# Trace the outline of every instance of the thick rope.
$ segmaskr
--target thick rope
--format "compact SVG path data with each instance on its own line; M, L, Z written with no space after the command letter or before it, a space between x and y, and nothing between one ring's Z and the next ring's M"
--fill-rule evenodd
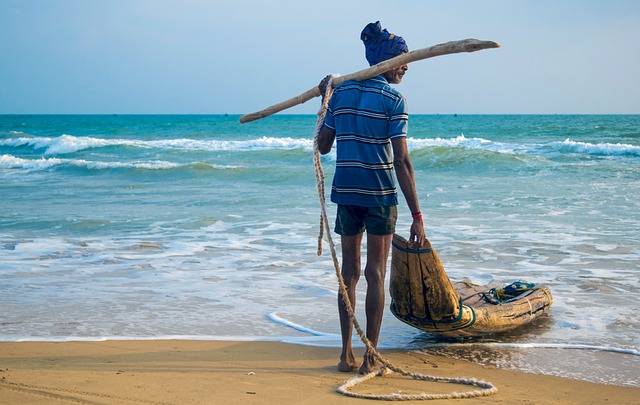
M331 253L341 295L346 307L349 316L353 323L355 329L366 348L368 353L384 366L380 370L347 381L336 390L344 395L359 398L385 400L422 400L467 398L487 396L497 393L497 389L492 383L466 378L453 378L432 376L409 372L394 365L386 359L382 357L369 340L357 321L354 310L348 297L347 288L344 282L331 233L326 211L325 188L325 177L318 146L318 137L324 121L329 100L333 91L332 83L333 75L327 84L325 95L317 119L314 136L314 161L318 194L321 206L320 225L318 240L318 255L322 254L322 242L324 230L326 230L326 235ZM417 380L440 382L474 386L481 389L459 393L455 392L444 394L433 394L423 393L415 395L394 393L385 395L362 394L349 391L349 389L358 384L384 374L390 370L411 378Z

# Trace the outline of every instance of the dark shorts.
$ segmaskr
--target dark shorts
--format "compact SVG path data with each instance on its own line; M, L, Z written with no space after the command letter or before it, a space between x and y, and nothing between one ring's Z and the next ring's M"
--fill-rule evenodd
M366 231L370 234L375 235L388 235L394 233L397 219L397 206L385 207L365 207L349 205L338 205L335 229L335 232L343 236L354 236Z

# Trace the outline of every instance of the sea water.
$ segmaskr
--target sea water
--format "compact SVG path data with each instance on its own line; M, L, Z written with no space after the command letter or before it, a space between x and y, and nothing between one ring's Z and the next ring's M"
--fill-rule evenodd
M195 338L200 339L257 339L340 347L336 300L337 282L326 237L322 256L316 256L320 209L312 159L314 115L280 115L242 125L236 116L5 115L0 119L0 341ZM452 280L467 279L482 285L494 279L508 282L518 280L549 285L555 299L549 314L516 332L465 341L444 341L401 323L386 310L379 346L433 352L508 368L626 386L640 386L640 115L411 115L408 141L427 233ZM408 237L411 216L401 196L397 232ZM329 189L335 161L334 151L322 159ZM364 279L359 286L357 316L363 323ZM335 206L328 202L329 222L335 219Z

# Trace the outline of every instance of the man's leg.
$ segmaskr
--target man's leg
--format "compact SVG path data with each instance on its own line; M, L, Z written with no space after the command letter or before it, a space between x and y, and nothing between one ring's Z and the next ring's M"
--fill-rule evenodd
M377 347L382 321L384 311L385 299L385 286L384 286L388 256L393 235L372 235L367 232L367 262L365 268L365 276L367 283L367 289L365 306L367 319L366 334L373 347ZM376 370L380 366L369 353L365 353L364 361L359 371L363 374L366 374Z
M342 275L347 288L348 297L353 308L355 308L356 294L356 286L360 276L361 270L360 257L361 253L361 244L363 233L353 236L342 236L341 240L342 252ZM338 293L338 305L341 329L342 341L342 351L338 367L339 371L348 372L358 368L359 364L356 362L351 343L352 338L353 324L343 300L341 292Z

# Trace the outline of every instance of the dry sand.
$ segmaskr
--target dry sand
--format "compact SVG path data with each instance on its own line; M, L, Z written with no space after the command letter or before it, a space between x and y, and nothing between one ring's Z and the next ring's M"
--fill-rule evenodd
M382 403L378 401L346 397L336 392L337 387L358 374L337 372L336 367L339 351L335 349L292 345L274 342L152 340L144 341L66 342L0 342L0 404L54 404L77 403L124 404L349 404ZM497 369L452 359L403 351L386 351L382 354L399 367L416 373L452 377L471 377L492 382L499 390L497 394L481 398L427 401L432 404L640 404L640 388L619 387ZM383 394L401 391L405 393L467 391L469 387L449 384L415 381L394 374L374 379L354 388L356 392Z

